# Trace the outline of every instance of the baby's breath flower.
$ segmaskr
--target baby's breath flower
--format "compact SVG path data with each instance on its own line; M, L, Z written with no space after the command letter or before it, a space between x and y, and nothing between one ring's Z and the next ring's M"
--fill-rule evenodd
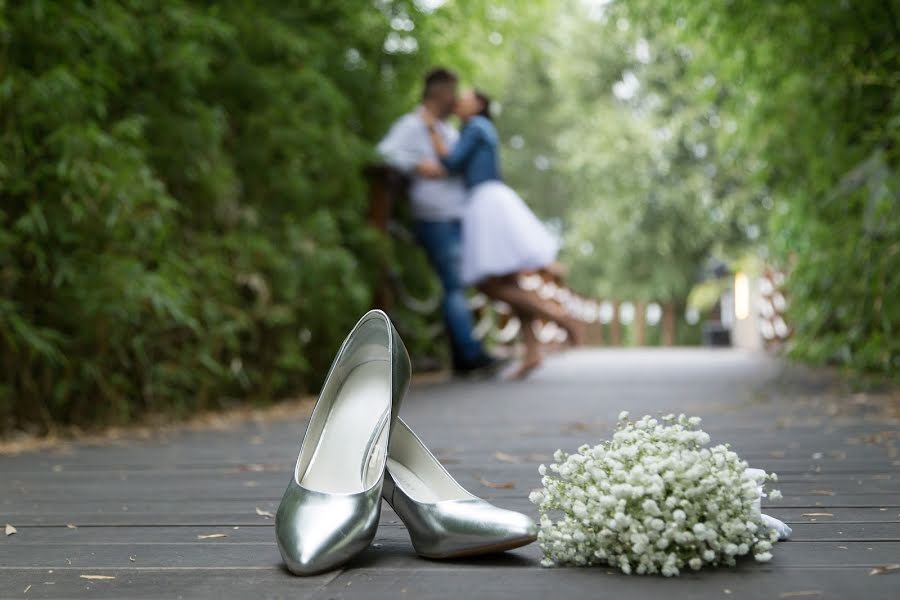
M541 565L569 564L579 566L606 563L628 573L676 576L684 569L700 570L704 564L734 566L736 557L752 554L757 561L770 561L772 544L780 535L773 524L784 525L760 513L760 498L764 496L764 483L777 480L776 476L751 468L725 445L708 447L710 436L699 428L700 418L669 414L658 420L647 415L633 422L623 410L613 439L594 446L582 445L573 455L556 450L553 464L540 466L542 489L533 491L528 497L541 511L538 541L545 555ZM771 491L768 497L775 499L782 497L778 491Z

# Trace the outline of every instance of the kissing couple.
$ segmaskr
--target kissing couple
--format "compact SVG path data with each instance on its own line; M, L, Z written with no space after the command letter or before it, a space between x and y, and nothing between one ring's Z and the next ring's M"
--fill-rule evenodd
M520 288L519 275L554 266L559 243L513 189L503 182L500 169L498 132L492 118L492 102L485 93L473 89L458 93L458 76L446 68L435 68L425 76L421 105L396 121L377 148L388 164L411 177L409 192L416 236L441 280L444 292L442 310L451 343L454 371L460 374L496 369L501 361L488 355L473 333L473 319L464 291L472 285L490 298L508 303L520 321L525 354L511 377L524 378L543 362L534 327L535 320L554 321L563 328L573 346L582 342L585 326L559 305L540 299L535 292ZM455 115L463 128L458 132L447 120Z

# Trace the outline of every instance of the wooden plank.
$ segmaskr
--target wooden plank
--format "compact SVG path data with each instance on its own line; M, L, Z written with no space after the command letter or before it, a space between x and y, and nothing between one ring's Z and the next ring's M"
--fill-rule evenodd
M141 526L164 525L219 525L230 526L255 525L272 522L255 514L255 506L273 512L277 509L277 499L255 504L244 501L192 502L156 502L139 505L124 505L129 510L123 511L119 505L112 505L108 511L92 508L90 504L79 505L77 510L59 505L16 512L3 511L3 519L17 526L24 525L64 526L68 523L79 525L130 525ZM788 507L780 504L767 507L763 511L789 523L802 522L847 522L892 523L900 521L900 509L894 508L862 507L836 508L832 506ZM489 498L499 506L534 515L537 511L527 498ZM395 518L386 506L382 513Z
M209 502L211 498L221 501L254 503L278 501L287 481L279 477L276 481L248 479L201 482L190 484L159 482L97 483L93 486L86 482L71 485L59 484L32 485L7 491L0 489L0 511L25 512L36 506L43 508L52 507L56 510L70 510L77 504L92 504L107 511L109 506L136 505L154 497L190 502ZM883 489L870 489L866 486L818 482L798 484L779 482L773 486L782 492L785 499L770 503L775 506L821 506L825 505L856 506L896 506L900 501L900 489L889 489L897 485L878 486ZM532 478L521 478L503 470L483 471L474 474L458 475L457 480L474 494L499 498L520 498L531 490L540 486L539 480ZM482 479L489 482L514 484L512 489L495 489L483 484ZM66 497L78 498L77 502L60 501Z
M83 525L73 529L65 526L19 526L17 535L4 541L19 546L50 544L62 545L125 544L139 542L145 544L190 544L271 543L274 538L273 525L269 522L264 524L233 526L194 526L95 526ZM841 523L818 521L792 524L793 530L792 541L900 541L900 521L889 523ZM405 531L404 526L391 514L386 514L379 526L379 533L391 528ZM198 536L207 536L211 534L225 534L226 538L209 538L201 540Z
M21 547L17 544L3 544L0 549L0 574L6 569L27 567L64 568L115 568L148 567L157 568L276 567L281 564L281 558L273 538L268 542L229 543L198 541L170 544L133 542L121 544L45 544ZM900 554L900 542L867 542L787 542L776 545L772 564L780 568L841 566L872 567L893 562ZM371 562L381 568L408 568L414 570L420 567L422 560L416 557L405 531L397 528L381 530L372 547L351 564ZM509 555L536 566L540 558L540 549L535 545L513 551ZM476 565L488 567L490 560L478 560Z
M896 582L889 576L869 577L866 570L857 568L831 569L812 568L783 570L776 568L729 571L707 571L674 578L626 576L608 569L551 569L539 570L504 568L489 572L464 569L439 571L429 570L417 574L377 569L345 572L326 587L337 598L348 600L360 599L431 598L447 598L463 590L473 597L503 600L519 600L523 598L690 598L694 600L720 600L724 598L801 598L806 599L863 597L867 600L896 600Z
M138 568L116 569L52 569L5 569L0 572L0 598L80 598L120 600L124 598L140 599L179 598L236 598L275 597L297 599L313 598L332 580L339 575L339 571L304 578L294 577L280 567L223 567L208 569L146 569ZM86 580L81 575L99 575L115 578L110 580Z
M0 596L7 598L82 598L101 599L183 597L199 598L248 597L376 599L414 598L418 599L455 598L462 593L474 598L517 600L524 598L635 598L680 597L704 600L727 598L852 598L865 589L865 600L896 600L896 583L891 576L869 577L864 569L853 568L839 569L741 570L734 572L713 571L688 574L676 579L630 577L602 569L525 569L505 564L503 568L479 569L463 564L449 570L428 564L417 571L381 569L354 569L312 578L296 578L279 569L238 569L101 571L117 578L109 581L88 581L78 578L82 571L57 570L50 574L28 570L5 570L0 588ZM804 592L804 596L782 596ZM21 593L30 584L28 594Z
M32 584L26 597L241 597L262 595L323 598L380 597L586 597L598 592L610 597L778 597L781 593L818 591L829 597L894 598L896 575L868 576L870 567L896 561L900 553L900 467L889 444L872 444L865 440L888 439L898 428L897 422L827 415L772 386L763 397L753 391L777 374L778 363L754 355L677 350L659 353L641 351L575 352L554 358L525 385L476 381L415 388L404 404L404 416L466 487L502 506L536 515L526 493L540 482L535 468L557 448L573 449L585 441L608 438L618 411L626 407L635 415L676 409L701 415L715 443L727 441L754 466L778 471L784 500L766 506L766 511L794 526L794 540L777 545L771 564L744 563L737 569L688 574L678 581L605 574L609 569L539 569L540 550L535 544L500 556L448 562L422 560L414 555L405 528L386 507L375 545L341 571L311 580L292 577L281 568L271 520L256 515L255 506L274 512L290 473L305 425L304 420L250 424L225 431L173 432L151 440L121 440L113 444L68 447L0 459L0 519L18 526L18 534L0 540L0 597L16 597ZM493 489L479 484L480 479L515 482L515 489ZM112 574L116 580L81 580L83 573ZM518 464L497 459L496 452L523 457ZM214 533L229 537L199 539Z

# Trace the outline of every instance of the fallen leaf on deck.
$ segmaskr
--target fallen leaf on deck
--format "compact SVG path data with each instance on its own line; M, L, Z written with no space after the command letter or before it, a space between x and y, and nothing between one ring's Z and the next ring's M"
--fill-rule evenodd
M75 529L79 528L74 524L70 523L67 523L66 526L67 528L71 529Z
M257 515L262 516L266 518L274 518L275 516L274 514L268 511L258 508L260 507L255 507L256 513Z
M809 517L831 517L835 516L831 513L826 513L822 512L824 513L805 513L800 516Z
M589 430L590 428L588 424L584 422L580 421L568 423L563 427L563 432L584 432Z
M479 478L479 482L484 486L493 489L512 489L516 486L514 482L494 482L487 480L483 478Z
M512 455L499 451L494 454L495 458L500 461L510 463L519 463L520 459L516 456Z
M242 464L230 469L226 472L230 473L243 472L278 472L288 470L282 466L271 464L250 463L248 464Z
M541 462L548 461L552 459L552 455L533 453L527 456L528 461Z
M810 495L827 496L835 496L835 492L827 490L812 490Z
M779 451L781 450L777 451L771 451L769 454L770 457L775 458L784 458L786 454L785 451Z
M92 580L113 580L117 578L115 576L99 575L80 575L79 577L83 579Z
M803 597L820 596L823 594L821 590L800 590L802 591L787 592L780 594L779 597L782 598Z
M226 538L228 536L225 534L218 533L216 534L198 535L196 538L201 539Z
M6 536L9 536L17 533L17 529L11 525L10 524L6 524L5 528L5 532Z
M890 564L888 565L880 566L872 569L869 573L869 575L877 575L884 574L897 571L900 571L900 564Z

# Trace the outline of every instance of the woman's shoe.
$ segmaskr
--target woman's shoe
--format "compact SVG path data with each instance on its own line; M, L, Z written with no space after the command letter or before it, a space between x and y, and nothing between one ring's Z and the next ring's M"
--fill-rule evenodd
M309 575L333 569L367 547L374 537L380 514L380 500L390 432L410 380L410 361L404 345L385 313L374 309L364 315L346 338L332 365L310 419L291 480L278 508L275 524L277 544L287 567L295 575Z
M500 552L529 544L537 539L537 529L533 520L523 514L499 508L469 493L451 476L403 420L398 418L392 431L391 444L383 490L383 496L407 527L414 548L419 555L429 558L454 558Z

